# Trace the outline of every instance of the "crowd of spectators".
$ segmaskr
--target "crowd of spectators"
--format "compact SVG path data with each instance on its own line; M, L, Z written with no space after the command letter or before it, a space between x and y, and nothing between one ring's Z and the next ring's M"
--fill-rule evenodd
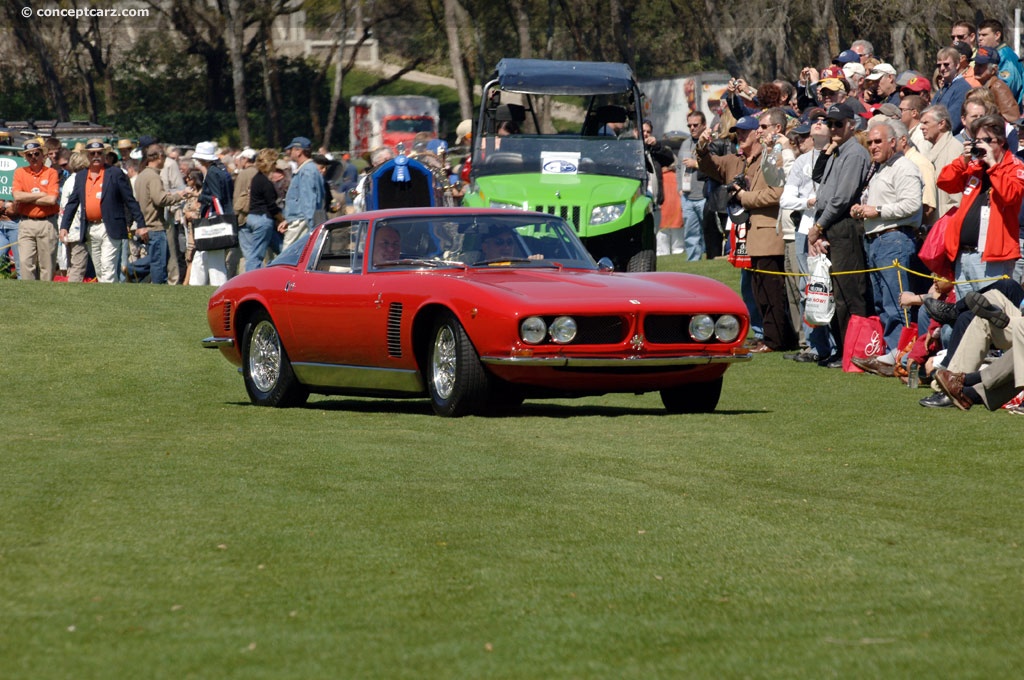
M934 69L902 70L876 56L870 42L857 40L828 64L803 67L795 81L777 80L754 86L742 78L731 79L711 121L699 111L688 116L686 133L668 133L678 154L674 165L663 169L663 184L677 190L661 204L658 254L685 254L691 260L727 254L741 270L741 291L751 316L754 337L747 342L754 353L783 352L787 359L828 368L845 368L934 387L934 394L921 400L922 406L1002 406L1024 387L1024 359L1003 359L999 374L978 368L1011 348L1014 335L1024 331L1020 309L1024 271L1020 229L1024 174L1020 142L1024 73L1019 57L1003 40L1003 26L994 19L976 25L960 20L951 27L949 44L936 48ZM804 324L805 287L809 264L827 256L835 309L828 326ZM851 319L880 318L873 353L855 346ZM983 389L996 375L1006 390ZM926 242L939 256L923 257ZM913 321L920 332L907 331Z
M240 272L258 268L317 223L352 207L351 191L358 181L358 170L346 153L337 159L323 148L316 154L308 137L297 137L283 150L221 147L213 142L202 142L186 150L145 135L138 140L122 139L115 144L94 138L67 150L57 138L32 138L22 144L22 154L28 165L14 171L12 200L0 200L0 257L13 264L18 278L32 280L131 282L177 285L218 285ZM219 250L195 250L193 235L196 224L220 214L233 216L238 225L238 246Z
M826 65L804 66L795 81L775 80L755 87L741 78L732 79L710 122L700 110L687 116L688 131L660 141L644 120L643 136L658 193L658 254L685 254L689 260L727 255L741 268L741 292L751 316L753 353L783 352L788 360L830 368L844 367L933 387L936 393L920 401L925 406L1003 406L1002 395L1024 389L1024 358L1013 359L1012 340L1023 332L1024 266L1020 228L1024 180L1021 146L1024 65L1003 39L1004 27L994 19L976 25L960 20L951 27L949 44L936 48L934 69L902 70L876 56L871 43L858 39ZM22 150L28 165L14 171L13 201L0 201L0 249L13 245L19 278L150 282L160 284L219 285L242 269L256 269L329 215L364 208L359 172L347 156L337 159L300 136L283 149L229 149L204 141L188 152L147 137L111 146L94 139L70 151L54 139L29 139ZM805 285L811 262L828 257L835 310L828 326L804 323ZM220 213L238 217L239 245L222 250L194 249L194 226ZM863 356L849 351L851 319L879 316L878 351ZM394 155L380 148L369 157L371 169ZM911 320L918 324L913 352L906 336ZM994 357L1001 360L999 374L980 369ZM931 243L929 259L920 249Z

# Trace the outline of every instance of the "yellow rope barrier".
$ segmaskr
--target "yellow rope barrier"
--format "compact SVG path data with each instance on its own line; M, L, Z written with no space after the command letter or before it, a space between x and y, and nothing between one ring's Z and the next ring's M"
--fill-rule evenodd
M863 274L881 271L894 268L902 269L910 274L936 281L944 281L948 283L980 283L992 281L1009 279L1009 275L1004 275L993 277L955 282L935 275L925 274L908 268L895 261L893 265L882 267L860 270L856 270L840 272L831 272L831 277L858 274ZM751 268L747 271L765 274L783 276L808 277L810 273L794 272L784 272L761 270Z
M857 274L864 274L892 269L899 269L911 274L935 281L943 281L949 283L955 283L935 275L930 275L915 271L900 264L898 260L893 260L893 265L868 269L839 272L831 272L831 276L839 276ZM763 274L785 276L809 277L810 273L792 272L783 272L749 269L749 271ZM1005 280L1011 278L1005 274L1000 276L973 280L960 281L956 283L981 283L998 280ZM906 328L910 326L908 308L902 308ZM904 292L902 284L902 277L899 277L900 294Z

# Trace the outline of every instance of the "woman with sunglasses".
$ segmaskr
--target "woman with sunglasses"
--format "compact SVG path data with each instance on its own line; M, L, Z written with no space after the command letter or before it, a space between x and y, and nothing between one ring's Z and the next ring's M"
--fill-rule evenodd
M964 143L963 153L940 171L936 182L939 188L950 193L963 192L963 198L946 229L944 241L947 257L955 266L957 297L961 299L969 292L984 287L988 279L1012 275L1016 261L1021 257L1018 219L1024 194L1024 162L1008 152L1004 121L998 115L985 115L969 123L971 139Z

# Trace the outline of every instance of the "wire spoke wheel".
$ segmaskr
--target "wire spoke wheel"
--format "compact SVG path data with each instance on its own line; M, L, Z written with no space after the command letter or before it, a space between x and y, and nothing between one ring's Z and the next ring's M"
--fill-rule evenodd
M486 402L489 389L488 379L476 351L459 321L452 314L446 314L435 321L430 343L426 350L426 381L435 413L447 417L458 417L477 412Z
M281 349L280 340L275 327L269 321L263 320L254 329L250 343L249 362L249 372L256 387L262 392L270 392L279 380L281 371Z
M243 375L247 393L254 404L261 406L287 407L302 405L309 396L309 390L297 380L273 320L265 310L259 310L246 322L242 338L243 362Z

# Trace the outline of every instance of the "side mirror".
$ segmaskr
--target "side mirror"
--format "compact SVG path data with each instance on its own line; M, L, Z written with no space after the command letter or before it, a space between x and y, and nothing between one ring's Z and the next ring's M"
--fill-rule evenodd
M614 272L614 265L612 261L607 257L603 257L597 262L598 270L602 272Z

